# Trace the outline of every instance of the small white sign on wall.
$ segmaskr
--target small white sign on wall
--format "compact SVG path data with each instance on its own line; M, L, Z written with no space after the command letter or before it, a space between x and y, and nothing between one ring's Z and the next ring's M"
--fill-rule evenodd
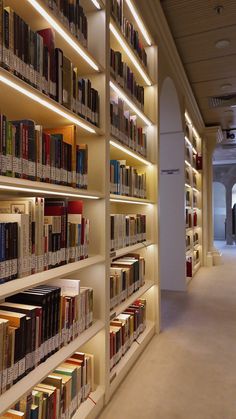
M162 175L175 175L180 174L180 169L162 169L161 172Z

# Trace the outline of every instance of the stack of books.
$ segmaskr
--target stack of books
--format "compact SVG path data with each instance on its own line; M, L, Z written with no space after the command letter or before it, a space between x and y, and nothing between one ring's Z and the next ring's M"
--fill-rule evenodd
M63 419L71 419L79 407L88 397L91 391L94 391L94 355L80 352L75 352L59 366L40 383L34 387L30 393L24 397L14 406L3 415L0 419L8 418L39 419Z
M146 300L144 299L137 300L131 305L121 314L111 321L110 322L110 370L120 361L122 357L127 351L131 346L132 344L145 329L146 325Z
M89 220L83 216L83 205L82 201L71 201L55 199L31 198L12 198L7 201L0 201L0 284L13 279L24 277L29 275L83 259L88 257L89 229Z
M120 28L123 34L132 48L143 64L147 67L147 55L145 50L142 44L139 33L134 26L124 15L123 9L124 9L124 0L110 0L111 4L111 13L116 23Z
M145 259L138 254L132 253L128 253L124 257L116 259L111 263L110 272L110 308L111 310L122 302L124 301L141 287L145 284Z
M97 126L99 125L99 98L98 91L93 88L90 80L79 77L78 70L69 59L63 53L63 51L55 46L55 39L53 30L49 28L34 32L26 22L9 7L3 7L3 0L0 0L0 45L2 41L2 48L0 48L0 65L29 84L88 121Z
M79 41L87 49L88 37L88 24L86 15L83 8L80 4L80 0L65 0L61 1L55 0L44 0L44 2L53 12L56 16L61 22Z
M124 144L144 157L148 156L147 155L147 137L145 132L143 128L137 125L137 120L136 116L132 116L130 112L125 110L125 105L122 99L118 98L117 101L112 100L110 104L110 111L111 133L112 135L123 144Z
M146 215L138 214L127 215L123 214L110 214L111 230L111 237L110 246L112 251L146 241Z
M88 148L86 144L76 144L76 126L69 126L48 130L44 130L42 126L36 125L34 121L30 120L21 120L11 121L4 115L0 113L0 174L5 176L64 185L83 189L87 189L88 155Z
M86 329L92 325L93 319L93 288L80 287L80 280L57 279L52 285L47 284L38 286L8 297L5 302L0 304L0 338L2 351L0 354L0 389L2 394L9 388L57 351L62 347L68 344Z
M136 104L143 110L144 106L144 87L140 85L136 82L134 74L126 63L122 61L122 55L119 51L115 51L111 49L110 52L110 67L112 76L116 81L129 95Z
M126 160L110 160L110 192L114 194L123 195L146 199L146 173L138 173L137 169L131 166L126 166Z

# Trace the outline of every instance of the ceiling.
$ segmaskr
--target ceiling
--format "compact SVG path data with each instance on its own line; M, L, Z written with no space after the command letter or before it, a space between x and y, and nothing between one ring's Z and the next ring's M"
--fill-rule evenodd
M219 123L224 129L236 127L236 107L232 108L227 100L222 105L221 100L213 101L218 107L209 107L209 97L218 97L224 95L235 94L231 102L236 104L236 0L161 0L161 4L181 58L201 112L206 126L218 125ZM222 44L227 44L225 47L217 48L216 41L227 41Z

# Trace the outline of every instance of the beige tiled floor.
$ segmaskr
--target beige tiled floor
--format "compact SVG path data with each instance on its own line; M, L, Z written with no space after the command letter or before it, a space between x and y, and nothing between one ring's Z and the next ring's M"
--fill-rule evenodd
M223 265L211 268L202 268L190 285L188 293L165 293L163 297L162 314L162 333L153 339L99 418L102 419L236 419L236 247L224 247L223 252Z

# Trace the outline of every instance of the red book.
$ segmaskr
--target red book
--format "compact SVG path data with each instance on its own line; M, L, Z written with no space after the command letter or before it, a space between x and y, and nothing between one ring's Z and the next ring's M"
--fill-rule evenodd
M198 154L197 153L196 160L196 169L198 170L202 170L202 155Z
M83 212L83 201L69 201L68 204L68 214L82 214Z

